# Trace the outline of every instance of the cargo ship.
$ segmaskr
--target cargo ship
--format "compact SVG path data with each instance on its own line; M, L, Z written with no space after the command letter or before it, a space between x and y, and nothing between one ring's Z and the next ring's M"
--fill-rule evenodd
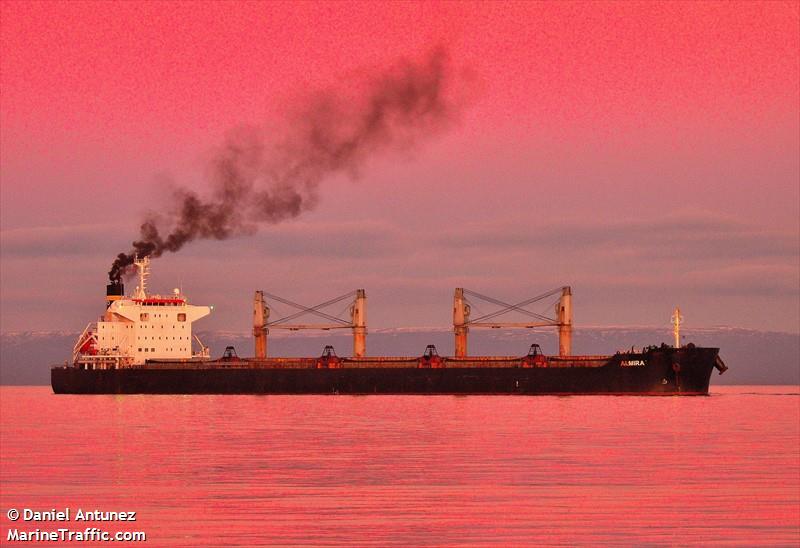
M139 283L131 296L125 296L122 282L107 285L105 313L83 330L74 347L71 361L51 369L51 385L55 394L292 394L561 395L707 395L713 369L722 374L727 368L719 356L719 349L680 344L680 310L673 315L674 343L616 352L612 355L571 355L572 319L571 287L563 287L514 305L461 288L455 289L453 315L455 355L442 357L431 344L419 356L375 357L366 356L366 293L360 289L312 308L260 291L255 292L253 316L255 357L241 359L231 346L218 358L212 360L210 350L192 331L192 323L212 313L213 307L192 305L179 288L165 296L148 294L149 259L136 259ZM531 328L546 326L559 329L559 355L545 355L534 342L525 354L504 356L470 356L467 351L468 332L475 328ZM317 357L280 358L267 356L267 335L271 329L352 329L353 355L340 358L330 345ZM470 297L481 298L502 307L499 311L471 319ZM299 309L296 313L270 322L268 297ZM349 321L324 313L323 307L352 297ZM526 309L530 303L557 296L553 318ZM530 321L519 323L490 322L509 310L526 314ZM299 324L290 322L309 312L325 319L326 324Z

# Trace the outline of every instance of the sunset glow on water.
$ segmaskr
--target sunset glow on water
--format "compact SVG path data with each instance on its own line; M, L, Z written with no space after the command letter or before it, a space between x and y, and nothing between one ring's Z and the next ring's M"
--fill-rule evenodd
M800 390L796 387L738 387L713 387L711 397L449 397L54 396L47 387L3 387L0 391L2 419L2 508L134 510L138 520L119 529L146 532L148 546L348 544L378 546L569 544L623 544L678 545L697 543L775 546L800 543ZM46 528L47 524L17 522L16 527ZM1 516L3 540L11 523ZM117 525L99 524L114 531Z

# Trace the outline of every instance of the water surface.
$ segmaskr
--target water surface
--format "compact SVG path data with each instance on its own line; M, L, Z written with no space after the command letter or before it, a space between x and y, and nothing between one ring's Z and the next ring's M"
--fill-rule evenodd
M797 387L738 387L714 387L711 397L337 396L56 396L46 387L0 387L0 502L3 546L9 527L52 529L58 526L8 521L8 508L74 508L137 511L136 524L100 524L104 529L146 531L149 546L351 545L360 546L644 544L679 545L690 543L797 546L800 542L800 392Z

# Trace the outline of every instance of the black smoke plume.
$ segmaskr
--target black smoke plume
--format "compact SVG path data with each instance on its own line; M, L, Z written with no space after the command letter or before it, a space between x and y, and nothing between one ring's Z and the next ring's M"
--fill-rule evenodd
M231 237L255 232L260 223L277 223L297 216L316 205L318 186L327 178L341 173L354 176L373 154L390 149L403 149L414 145L420 139L446 126L456 108L451 92L453 78L445 51L440 48L421 61L415 62L404 60L357 85L317 93L300 109L283 136L276 138L257 128L244 128L232 133L213 157L209 167L211 194L203 198L193 190L183 187L174 191L174 208L166 212L148 214L142 223L138 240L133 242L131 251L117 255L109 273L111 282L118 282L130 269L135 257L158 257L167 252L176 252L189 242L199 239L224 240Z

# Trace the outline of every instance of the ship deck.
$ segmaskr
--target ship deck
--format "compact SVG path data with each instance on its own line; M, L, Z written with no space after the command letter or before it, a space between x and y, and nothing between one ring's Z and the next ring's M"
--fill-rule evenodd
M165 361L153 360L144 364L129 366L136 369L310 369L317 368L320 358L312 357L277 357L273 358L242 358L196 361ZM420 364L420 357L410 357L397 356L387 357L339 358L335 365L328 367L347 369L379 369L418 368ZM440 367L451 368L514 368L522 366L523 356L476 356L462 358L442 357ZM601 367L607 364L612 356L606 355L583 355L579 356L558 356L548 357L546 364L537 367L561 368L580 367L586 368Z

